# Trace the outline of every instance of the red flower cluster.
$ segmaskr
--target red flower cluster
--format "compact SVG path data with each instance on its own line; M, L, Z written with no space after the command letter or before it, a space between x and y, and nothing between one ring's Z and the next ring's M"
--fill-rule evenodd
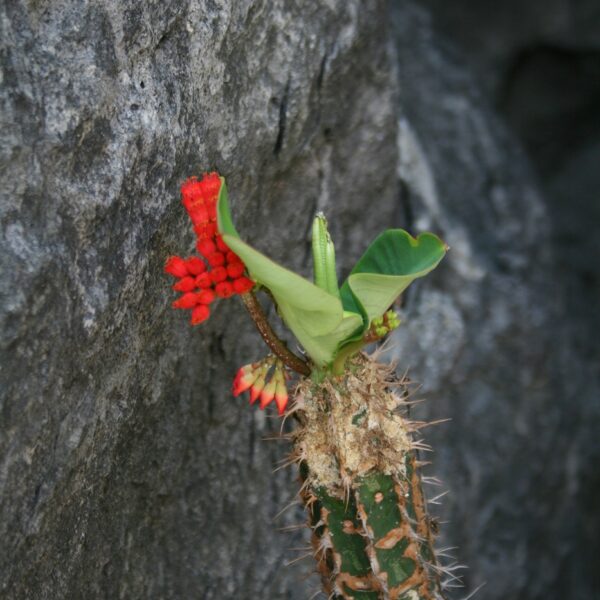
M275 361L270 357L265 360L243 366L239 370L233 382L233 395L237 396L248 390L250 391L250 404L254 404L260 397L260 409L262 410L274 400L277 404L279 415L283 415L288 402L288 395L283 364L279 361ZM269 372L274 365L274 372L268 384L266 381Z
M221 182L217 172L207 174L199 181L194 177L187 180L181 187L182 201L193 224L197 239L196 248L203 258L193 256L186 259L176 256L169 257L165 265L165 271L179 279L172 288L184 294L172 303L173 308L192 309L191 321L192 325L200 324L210 316L210 305L217 297L224 298L250 291L254 284L245 274L245 266L239 257L228 248L218 231L216 211Z

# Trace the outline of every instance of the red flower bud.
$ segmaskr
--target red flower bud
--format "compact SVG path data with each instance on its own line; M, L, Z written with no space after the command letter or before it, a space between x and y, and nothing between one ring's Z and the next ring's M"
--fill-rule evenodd
M215 287L215 291L218 296L222 298L227 298L235 294L233 287L231 283L227 281L219 282Z
M211 255L216 252L217 248L215 244L212 240L208 239L202 239L197 242L196 247L199 253L207 257Z
M227 272L224 267L220 266L215 268L211 270L210 275L212 281L216 284L227 279Z
M223 240L222 236L218 235L215 240L218 250L224 253L226 253L230 250L226 243Z
M229 263L243 262L241 260L234 252L230 250L230 251L227 252L226 257L226 261Z
M189 211L189 215L193 225L201 225L207 223L209 220L209 210L204 206L200 205L195 207Z
M198 299L196 293L189 292L184 294L178 299L172 303L172 308L189 309L195 307L198 303Z
M193 291L196 287L195 278L188 276L181 278L176 284L172 286L174 290L182 292L189 292Z
M217 212L216 201L213 203L208 205L207 210L208 218L213 221L217 219Z
M172 256L167 259L164 267L164 271L174 276L179 278L184 277L188 275L188 270L185 261L181 258L177 256Z
M259 374L259 370L254 370L252 365L245 365L244 367L240 368L233 382L233 395L237 397L239 395L251 387L256 380Z
M200 304L204 304L207 305L213 302L215 298L215 294L211 289L206 289L196 294L197 300Z
M210 308L204 304L200 304L193 309L191 317L191 324L195 325L199 324L209 318L210 314Z
M216 198L219 193L221 185L221 181L218 173L214 172L209 173L204 175L200 182L201 187L205 198Z
M241 294L249 292L254 286L254 282L246 277L241 277L234 280L232 283L235 294Z
M210 265L210 266L215 267L223 266L225 262L225 257L223 253L219 252L214 252L208 256L207 259Z
M201 183L195 177L191 177L182 184L181 189L182 202L188 211L192 210L197 206L203 203L204 199L203 189Z
M195 275L200 275L206 271L206 265L202 259L193 256L186 259L185 264L190 274Z
M288 401L288 394L284 375L282 371L278 369L275 374L274 379L276 379L275 400L278 410L280 416L284 414Z
M259 397L265 385L265 375L261 374L256 381L250 388L250 404L254 404L254 403Z
M229 277L234 280L241 277L244 272L245 268L244 264L240 262L234 262L236 263L231 263L227 265L226 269Z
M207 289L212 287L213 283L211 276L209 272L204 272L196 277L195 282L196 286L203 289Z
M276 386L276 380L274 376L265 387L260 394L260 409L263 410L267 405L271 403L274 398Z

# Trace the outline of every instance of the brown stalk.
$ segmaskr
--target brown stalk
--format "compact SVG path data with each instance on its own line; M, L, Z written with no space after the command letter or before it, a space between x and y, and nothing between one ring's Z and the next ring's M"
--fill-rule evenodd
M253 291L246 293L240 295L244 304L263 339L271 350L286 366L302 375L306 376L310 375L311 371L309 364L304 360L289 350L285 343L278 337L272 328L263 309Z

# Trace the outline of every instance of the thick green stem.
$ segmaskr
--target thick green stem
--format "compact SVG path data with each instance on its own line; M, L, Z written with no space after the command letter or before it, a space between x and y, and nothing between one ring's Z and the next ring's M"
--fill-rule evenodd
M416 426L404 414L404 388L391 390L389 380L392 370L363 356L355 357L343 377L318 383L312 381L300 382L297 392L302 399L299 412L304 414L304 424L295 434L295 455L301 460L302 498L309 512L313 548L325 595L336 600L446 600L440 575L445 571L438 561L433 548L437 526L427 512L416 451L420 444L412 439Z

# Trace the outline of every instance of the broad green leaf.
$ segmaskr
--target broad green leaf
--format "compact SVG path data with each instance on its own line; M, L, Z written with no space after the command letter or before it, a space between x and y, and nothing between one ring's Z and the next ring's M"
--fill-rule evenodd
M222 183L218 203L218 226L225 242L243 261L253 279L270 290L277 304L281 317L316 364L322 366L331 362L340 343L363 324L360 315L344 310L340 299L315 285L304 278L276 263L241 240L233 224L228 205L227 191L225 181L221 178Z
M373 318L380 316L387 310L398 296L416 279L425 275L435 268L447 252L447 246L436 236L430 233L422 233L415 239L403 229L388 230L378 236L358 262L341 289L342 302L346 310L362 313L366 320L365 329Z

